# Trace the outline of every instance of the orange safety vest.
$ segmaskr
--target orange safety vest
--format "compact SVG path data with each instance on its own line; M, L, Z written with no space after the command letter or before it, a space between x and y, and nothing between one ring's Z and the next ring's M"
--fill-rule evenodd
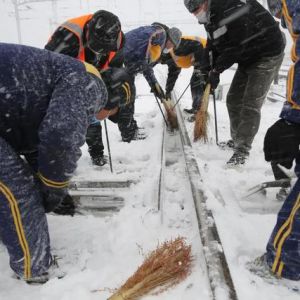
M68 20L60 26L67 29L73 33L78 37L79 43L79 52L77 58L82 61L85 61L85 53L83 43L83 30L86 23L92 18L93 14L90 14L75 18L73 18ZM108 56L108 58L104 65L101 69L104 70L108 68L109 64L114 57L115 57L116 53L115 51L111 51ZM122 34L120 31L120 45L122 41Z
M173 48L170 52L171 57L179 68L188 68L192 66L194 62L194 54L191 54L183 56L179 56L175 55ZM204 48L206 45L206 40L200 37L194 36L183 36L181 37L188 40L192 40L199 41L202 45Z

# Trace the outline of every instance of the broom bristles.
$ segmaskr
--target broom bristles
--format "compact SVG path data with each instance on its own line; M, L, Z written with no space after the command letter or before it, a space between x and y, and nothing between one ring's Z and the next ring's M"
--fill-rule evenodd
M200 140L202 139L205 143L208 141L207 130L207 124L209 119L208 110L207 112L208 108L210 89L211 88L210 84L207 84L202 98L201 105L198 111L197 112L195 119L194 132L194 141Z
M146 258L142 265L137 270L126 282L123 286L116 291L108 300L135 300L146 294L151 293L156 295L177 284L186 278L190 274L193 260L191 253L191 245L186 245L184 237L179 237L174 240L168 241L158 246L156 250L152 251Z
M167 120L172 130L173 129L178 129L178 121L177 116L175 112L172 108L168 100L163 100L163 104L165 108L167 115Z

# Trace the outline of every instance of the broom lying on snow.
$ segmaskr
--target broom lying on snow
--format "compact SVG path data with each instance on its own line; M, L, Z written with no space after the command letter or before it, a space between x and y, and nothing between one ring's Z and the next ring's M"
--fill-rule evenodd
M196 114L195 120L194 131L194 141L198 141L196 140L203 139L205 143L206 142L208 141L207 132L207 124L209 117L208 112L208 108L209 98L211 86L210 84L207 84L202 98L201 105L199 109Z
M193 260L191 253L191 245L186 245L184 237L179 237L174 240L167 241L160 245L153 251L148 254L144 262L137 270L108 300L135 300L151 292L151 293L156 295L177 284L185 279L190 274Z

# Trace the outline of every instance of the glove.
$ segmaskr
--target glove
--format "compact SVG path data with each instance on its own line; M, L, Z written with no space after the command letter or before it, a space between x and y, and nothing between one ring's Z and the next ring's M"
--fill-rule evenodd
M44 185L42 187L42 194L43 204L46 213L54 211L55 208L57 207L67 194L67 193L66 189L60 188L51 188Z
M55 214L64 215L68 215L73 216L75 213L75 206L73 198L72 198L68 193L58 205L57 205L53 211Z
M264 143L264 152L266 161L271 161L276 162L289 169L292 167L293 161L299 154L300 134L300 124L287 122L286 120L280 119L271 126L268 130L265 136Z
M157 81L153 86L152 84L151 91L153 94L154 92L154 95L162 101L162 100L166 99L166 98L165 94L163 90Z
M167 99L165 100L171 100L171 92L166 92L165 98Z
M207 83L211 84L211 88L212 90L216 89L220 81L219 77L220 75L220 73L214 70L211 70L208 75L208 79Z

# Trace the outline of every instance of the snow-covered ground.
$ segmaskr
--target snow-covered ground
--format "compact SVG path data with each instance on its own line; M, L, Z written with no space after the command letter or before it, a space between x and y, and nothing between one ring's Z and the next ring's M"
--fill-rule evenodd
M143 299L179 300L184 299L209 299L203 261L198 252L201 248L192 205L188 200L186 178L179 179L168 172L166 185L173 193L173 199L168 199L164 208L165 216L163 220L155 202L157 195L161 144L163 129L163 122L155 100L149 91L149 87L141 75L136 80L137 87L136 116L139 125L145 128L148 138L142 141L135 141L129 144L121 142L117 126L107 121L113 161L114 173L110 174L109 165L102 168L92 166L85 146L74 178L80 180L132 180L136 182L129 191L124 191L125 206L119 213L103 218L88 216L65 217L52 215L48 216L53 253L61 257L59 263L62 269L67 271L67 276L61 280L54 279L41 286L30 286L13 278L8 262L8 256L4 247L0 243L0 299L6 300L25 299L38 300L42 299L77 300L107 299L112 289L121 285L135 270L143 260L145 254L156 247L158 242L184 235L192 246L196 259L192 274L180 285L158 296L148 296ZM277 120L283 103L266 101L262 111L262 119L260 129L255 139L248 164L241 170L224 169L225 164L231 155L231 151L222 151L215 145L212 107L210 103L211 118L209 132L210 141L206 144L199 142L193 144L203 180L203 188L208 198L208 206L213 212L238 295L241 300L265 299L271 300L284 299L288 300L299 299L299 294L293 292L280 284L273 285L247 271L246 263L263 253L281 204L274 199L275 191L268 191L267 196L258 195L248 198L244 197L249 187L262 182L273 179L270 166L264 160L262 148L263 140L267 128ZM21 16L22 41L27 44L42 47L53 29L53 22L61 23L66 18L105 8L117 13L128 29L139 23L148 23L167 20L176 24L187 34L200 34L204 32L194 19L187 13L182 0L170 1L142 1L134 0L122 1L85 1L66 0L57 2L53 8L50 2L26 4L31 8L22 7ZM10 0L0 1L1 21L0 41L5 42L17 42L17 35ZM219 140L227 140L229 136L229 124L225 101L226 88L233 75L233 71L226 71L221 79L224 86L223 100L217 103L219 134ZM191 70L183 70L176 84L176 92L179 96L188 83L191 75ZM191 105L191 98L189 90L180 103L182 109ZM158 65L155 70L161 81L166 68ZM193 124L187 123L190 135L192 135ZM190 20L190 24L184 21L181 25L180 20ZM54 19L55 8L57 13Z

